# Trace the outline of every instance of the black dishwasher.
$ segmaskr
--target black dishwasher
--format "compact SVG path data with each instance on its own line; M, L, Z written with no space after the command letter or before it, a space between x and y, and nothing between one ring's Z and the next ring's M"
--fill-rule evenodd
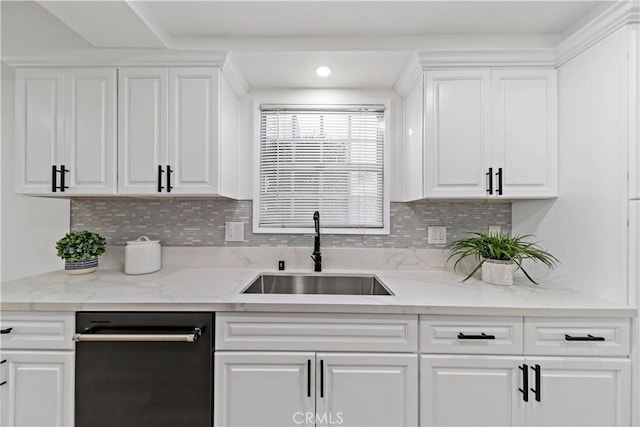
M212 427L213 381L212 365L213 317L212 313L83 312L76 315L76 332L75 419L75 427L140 427L153 426Z

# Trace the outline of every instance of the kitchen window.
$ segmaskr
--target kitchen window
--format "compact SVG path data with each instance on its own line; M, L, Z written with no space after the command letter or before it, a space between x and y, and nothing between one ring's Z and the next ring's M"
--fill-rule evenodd
M388 234L388 201L385 187L385 105L316 106L260 105L259 167L258 200L254 207L254 232L305 233L313 230L313 212L319 210L323 232L338 234Z

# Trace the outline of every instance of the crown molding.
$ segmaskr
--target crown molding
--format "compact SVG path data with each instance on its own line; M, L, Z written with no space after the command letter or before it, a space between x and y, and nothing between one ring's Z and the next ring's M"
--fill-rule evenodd
M623 26L629 24L640 23L640 2L628 0L618 2L609 8L563 40L556 48L556 57L555 66L559 67Z
M459 49L451 50L432 50L419 52L418 55L419 62L423 69L467 68L490 67L498 67L502 68L517 67L550 67L554 66L555 58L553 48L524 48L522 49L475 49L463 50Z
M422 68L419 62L417 53L413 53L408 60L395 83L393 89L401 96L405 98L422 75Z
M228 50L199 50L153 49L99 49L91 48L87 49L68 51L64 50L30 55L7 57L2 57L2 61L13 67L44 67L119 66L208 66L223 67L228 55Z
M394 90L402 97L406 97L424 71L440 69L490 68L547 68L555 66L554 48L526 48L524 49L468 49L434 50L424 51L413 54L401 72L394 86Z
M228 52L224 63L222 69L223 74L238 97L241 98L249 91L250 87L236 60L234 55L230 52Z

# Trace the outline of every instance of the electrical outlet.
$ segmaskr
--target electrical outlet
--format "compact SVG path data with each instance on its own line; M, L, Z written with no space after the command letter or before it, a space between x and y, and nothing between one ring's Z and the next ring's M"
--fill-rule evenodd
M488 233L489 234L491 235L496 234L501 234L501 227L499 226L489 226Z
M442 226L428 226L428 244L447 244L446 231L446 227Z
M225 222L225 241L234 242L240 242L244 241L244 222Z

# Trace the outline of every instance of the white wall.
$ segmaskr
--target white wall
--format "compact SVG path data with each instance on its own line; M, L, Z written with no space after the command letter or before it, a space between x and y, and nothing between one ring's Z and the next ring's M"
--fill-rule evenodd
M628 161L626 132L627 126L627 64L628 28L622 28L559 68L559 198L553 201L514 202L512 212L513 233L534 233L543 246L559 258L562 264L557 270L549 273L531 268L536 274L555 278L560 286L584 291L606 299L623 303L628 303L627 270L627 246L628 220L627 181Z
M15 164L14 143L14 70L2 62L1 75L1 113L2 117L0 157L1 161L0 236L0 281L6 281L21 277L59 269L63 266L62 261L55 255L55 242L69 230L69 200L26 197L14 194L14 168ZM78 48L90 45L35 2L1 2L2 41L2 56L6 56L46 51L51 48Z
M390 103L390 110L387 117L387 124L391 129L390 148L390 201L402 201L403 129L403 99L391 89L387 90L309 89L273 89L271 90L252 90L240 100L239 128L239 158L241 162L239 166L239 199L248 200L253 198L253 160L255 140L259 137L254 126L255 115L259 113L259 104L263 103L304 104L353 104L364 103L376 104Z

